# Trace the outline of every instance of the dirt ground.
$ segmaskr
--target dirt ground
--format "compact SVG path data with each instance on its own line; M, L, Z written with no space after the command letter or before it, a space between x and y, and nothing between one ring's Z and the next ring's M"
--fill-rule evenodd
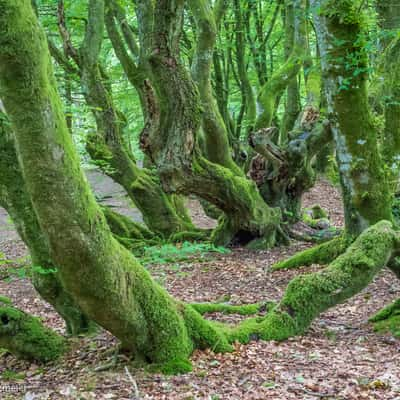
M324 313L313 324L306 335L283 342L253 342L245 346L236 344L234 353L216 355L211 351L196 351L193 355L193 372L173 377L151 374L143 370L134 369L126 356L118 355L117 365L110 367L116 342L107 332L101 332L96 337L72 339L70 350L62 360L45 366L19 361L9 354L0 354L0 399L134 399L137 392L141 399L210 399L215 400L260 399L375 399L400 400L400 342L391 336L375 333L367 320L369 316L400 295L400 282L386 269L361 293L347 302ZM269 266L308 245L294 242L290 247L276 248L270 251L250 251L238 248L227 254L217 254L201 260L149 266L151 272L175 297L189 302L214 301L224 298L235 304L279 299L290 279L301 273L318 270L319 266L293 271L270 272ZM39 298L26 278L0 281L0 293L11 298L17 306L42 318L45 323L60 332L64 332L63 323L51 307ZM92 170L87 176L99 198L139 222L141 215L125 197L124 192L110 181ZM339 193L328 182L322 181L304 198L304 206L320 203L330 214L331 219L336 226L343 225L343 212ZM20 242L6 213L0 209L0 251L18 262L27 254L24 245ZM190 206L195 222L202 226L210 226L213 222L205 217L196 201L190 200ZM221 321L232 322L239 320L236 316L212 315Z

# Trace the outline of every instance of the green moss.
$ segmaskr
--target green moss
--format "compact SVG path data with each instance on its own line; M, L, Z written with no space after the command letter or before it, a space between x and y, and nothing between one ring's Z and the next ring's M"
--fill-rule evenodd
M190 336L196 347L201 349L210 348L216 352L228 352L233 350L219 325L207 320L203 319L199 312L197 312L191 305L185 305L183 309L183 316Z
M365 22L364 14L360 12L361 8L361 2L358 0L329 0L323 5L320 12L326 15L331 18L334 18L338 20L340 24L348 25L352 25L363 26Z
M224 326L224 332L228 339L231 343L236 342L243 343L241 344L246 344L253 340L259 340L261 333L261 324L262 318L248 318L236 326Z
M324 43L326 62L322 65L327 68L324 72L327 81L326 90L330 91L328 108L332 110L338 123L334 128L338 164L343 192L345 212L346 231L353 236L357 236L366 228L382 220L391 220L390 199L390 192L378 144L377 131L368 106L368 93L369 55L366 39L367 24L361 11L361 1L343 0L339 1L329 0L324 3L320 13L316 13L316 19L322 13L325 17L319 33Z
M302 251L287 259L274 264L271 268L272 270L289 269L316 264L325 265L330 263L346 250L349 240L346 236L341 236L309 249Z
M198 230L200 231L183 231L175 234L170 237L170 241L176 243L190 241L190 242L205 241L208 239L209 235L209 231L202 231Z
M374 331L385 333L390 332L396 337L400 338L400 298L391 304L380 311L368 320L374 325Z
M265 302L267 303L262 303L239 305L232 305L224 303L192 303L191 305L197 312L201 314L221 312L227 314L250 315L259 313L267 311L272 308L273 302Z
M0 346L6 349L18 357L30 360L34 360L42 362L46 362L54 360L60 357L66 349L64 338L42 325L38 318L32 317L13 307L6 306L0 306Z
M141 242L144 246L144 243L149 242L153 240L157 243L157 236L150 231L147 227L142 224L136 222L127 217L112 210L108 207L101 207L102 211L106 218L108 224L112 232L119 242L120 241L126 248L136 247L136 243Z
M83 174L62 110L44 32L39 24L28 0L0 0L0 84L1 96L12 122L23 172L41 228L45 234L65 288L79 303L90 318L119 338L125 347L130 349L152 363L162 363L178 359L186 360L194 349L182 317L178 312L176 303L166 291L158 286L136 259L113 238L104 216L99 208ZM95 4L96 12L103 12L102 2ZM94 25L98 28L103 29L102 24Z
M311 207L307 208L303 210L302 218L303 222L307 224L309 226L317 229L322 226L330 227L330 223L328 215L322 208L320 205L314 205Z
M377 332L385 333L389 333L389 332L394 336L400 339L400 312L398 315L394 315L387 319L374 323L374 330Z
M86 333L89 328L93 326L72 297L65 291L60 280L59 274L47 273L56 269L51 258L48 244L42 232L27 189L17 157L13 135L8 119L3 118L0 110L0 203L7 211L11 217L20 236L29 249L33 265L40 268L32 268L32 280L35 288L45 301L52 305L65 321L68 333L74 335Z
M188 360L182 360L178 359L176 360L172 360L162 364L151 364L146 368L151 372L160 372L166 375L175 375L187 373L192 371L192 363Z
M5 296L0 296L0 303L6 304L7 305L11 305L12 303L11 299Z

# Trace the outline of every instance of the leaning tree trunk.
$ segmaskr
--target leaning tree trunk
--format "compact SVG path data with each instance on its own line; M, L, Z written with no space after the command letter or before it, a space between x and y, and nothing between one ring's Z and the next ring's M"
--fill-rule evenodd
M331 139L330 125L320 118L319 107L319 87L314 74L307 73L307 91L308 97L306 106L303 112L299 116L296 77L303 64L309 66L311 62L311 55L307 48L307 24L305 18L306 3L302 1L297 1L292 4L287 3L286 20L286 31L288 46L286 50L287 60L283 67L277 71L263 87L259 99L263 105L263 110L258 119L256 127L261 128L250 135L250 144L258 154L250 161L249 175L256 183L266 203L270 206L280 208L284 218L289 224L297 224L301 219L301 206L303 194L315 185L316 173L313 164L315 158ZM280 132L275 128L270 126L275 113L276 103L288 86L288 96L285 116L282 122ZM320 237L321 233L301 223L300 225L289 229L294 237ZM326 232L321 236L327 236Z
M197 32L197 41L196 48L192 65L192 77L196 84L199 91L201 106L203 108L201 125L204 133L205 149L205 154L209 161L216 163L229 169L240 177L244 174L232 159L227 128L219 110L218 105L214 97L211 82L211 69L213 61L213 54L215 46L217 31L217 25L210 4L209 0L189 0L188 4L196 22Z
M33 270L33 285L44 300L51 304L64 320L66 324L67 332L72 335L87 333L95 328L76 303L66 291L61 282L58 271L51 259L48 246L41 230L35 213L20 169L8 120L0 111L0 205L6 209L12 219L21 238L29 248L32 260Z
M302 66L305 59L306 19L305 21L306 9L306 0L296 0L293 2L294 24L294 42L292 51L286 62L276 71L260 90L258 97L258 104L261 111L257 118L255 125L255 130L271 127L276 110L277 103L288 86L298 74Z
M139 358L152 363L166 363L175 370L184 370L189 367L187 359L195 346L215 346L216 350L226 350L230 348L218 330L204 320L191 308L181 304L170 297L164 289L157 285L136 259L113 238L102 213L90 191L79 165L79 159L74 149L62 112L44 32L39 26L29 0L0 0L0 88L5 107L15 133L17 152L30 197L41 228L49 244L51 257L59 268L61 278L66 288L89 317L118 337L126 348L133 350ZM93 13L93 7L102 0L91 0L89 10Z
M393 193L398 190L400 165L400 69L398 63L400 55L400 41L398 36L398 32L400 28L400 0L385 1L381 0L377 2L378 19L382 37L381 40L381 48L383 55L379 76L383 86L381 96L384 100L384 108L385 124L382 145L382 154L388 170L390 187Z
M15 133L18 154L29 193L42 230L48 240L53 259L57 262L63 281L87 314L121 339L124 345L148 362L163 363L166 372L184 371L189 368L187 358L194 347L211 346L215 351L232 350L229 342L237 339L245 343L255 337L281 340L293 335L301 334L321 312L348 298L366 286L390 258L399 245L397 233L393 230L390 222L380 222L363 233L350 248L324 271L296 278L289 285L280 303L264 317L247 320L234 329L204 321L195 308L177 302L152 280L150 276L131 255L114 240L85 180L62 113L44 33L39 27L29 0L0 0L0 92Z
M300 98L300 86L299 88L298 73L287 86L286 102L285 107L285 112L281 122L279 138L279 143L287 143L288 139L288 133L292 130L300 112L300 107L301 103ZM295 23L299 16L295 16L294 4L292 2L286 2L284 14L285 34L285 46L284 44L285 61L287 61L292 54L296 38L296 30Z

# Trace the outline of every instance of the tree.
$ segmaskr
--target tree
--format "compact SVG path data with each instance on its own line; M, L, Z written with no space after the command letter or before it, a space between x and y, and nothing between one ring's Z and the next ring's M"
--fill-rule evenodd
M86 315L112 333L141 360L162 366L165 372L185 371L190 368L188 358L194 348L212 347L216 351L229 351L231 342L238 340L245 343L257 337L267 340L280 340L303 333L321 312L349 298L365 287L396 253L399 245L399 238L390 221L379 221L362 232L343 254L322 271L297 277L290 282L280 302L272 307L265 317L248 319L237 326L230 327L204 320L199 314L205 310L219 309L221 305L188 305L174 299L156 283L132 255L114 239L103 214L89 189L80 167L77 155L73 147L56 88L46 39L28 0L0 0L0 95L3 100L15 138L17 155L28 192L42 232L47 240L52 259L59 269L59 275L64 286ZM170 110L164 102L161 106L161 122L167 134L184 133L183 137L165 136L167 150L155 148L154 158L165 182L171 187L189 184L185 175L192 170L190 162L194 162L195 168L191 176L199 185L206 172L211 176L210 164L195 153L193 141L182 143L182 139L192 138L200 123L200 118L185 110L197 110L197 97L190 78L177 59L177 34L183 4L165 0L159 0L155 9L154 48L149 61L152 69L152 81L159 97L163 99L175 89L175 97L168 97L180 113L166 114ZM360 26L351 2L341 2L339 7L329 0L322 12L315 15L321 33L347 34L346 39L354 39L351 35L358 35ZM332 81L327 93L333 93L330 105L342 101L350 94L353 99L361 99L365 91L359 80L360 87L351 86L348 92L332 91L337 80L333 79L329 69L325 78ZM346 138L348 127L342 117L343 109L338 106L334 131L337 138ZM163 154L169 155L172 167L183 166L185 170L171 176L161 162ZM169 141L174 141L184 153L172 154ZM348 51L340 41L328 51ZM232 172L224 181L236 182ZM90 9L97 5L102 0L91 0ZM374 136L367 130L369 143L374 143ZM221 166L215 174L228 175ZM365 216L362 206L356 215ZM359 207L359 203L348 201L351 206ZM351 191L351 201L358 193ZM368 221L371 225L375 221L370 217ZM347 20L348 15L355 19Z
M78 50L74 47L66 24L63 1L60 0L58 8L58 23L63 42L64 54L60 52L54 44L50 43L50 49L54 57L66 71L72 71L78 76L86 102L92 111L96 121L97 130L87 137L87 149L92 158L104 171L108 175L123 187L141 212L145 223L154 233L168 237L173 234L195 229L182 203L178 205L178 200L167 196L160 186L156 175L147 169L142 169L137 166L134 158L127 148L122 136L124 116L115 106L113 99L111 86L107 84L108 78L104 67L99 59L103 39L104 27L104 5L100 3L93 4L89 11L88 22L82 42ZM143 85L136 84L143 98ZM132 65L134 72L127 75L138 74L136 66Z

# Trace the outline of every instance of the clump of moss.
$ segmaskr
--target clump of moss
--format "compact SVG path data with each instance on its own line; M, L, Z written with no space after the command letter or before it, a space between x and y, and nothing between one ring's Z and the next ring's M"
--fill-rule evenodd
M190 360L175 359L162 364L150 364L147 369L151 372L160 372L165 375L176 375L191 372L192 370L192 365Z

